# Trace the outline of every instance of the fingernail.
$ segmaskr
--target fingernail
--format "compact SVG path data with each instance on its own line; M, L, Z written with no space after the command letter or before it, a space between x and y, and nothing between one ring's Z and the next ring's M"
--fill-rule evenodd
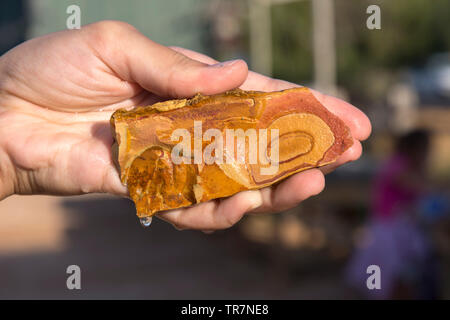
M241 60L239 59L234 59L236 60L231 60L223 62L217 63L218 64L209 65L209 67L216 68L218 68L229 67L235 64Z

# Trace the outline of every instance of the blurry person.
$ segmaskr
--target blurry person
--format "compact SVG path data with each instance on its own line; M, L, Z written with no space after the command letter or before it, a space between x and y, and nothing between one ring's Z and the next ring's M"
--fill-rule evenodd
M436 294L434 274L434 260L430 244L420 223L420 211L422 199L427 197L429 186L426 171L429 146L429 133L424 130L414 130L398 138L394 152L381 167L374 181L372 200L371 217L362 240L352 258L347 271L347 278L351 284L359 289L370 298L389 299L410 298L435 298ZM376 265L380 267L381 273L381 289L367 289L366 280L371 275L366 272L369 265Z

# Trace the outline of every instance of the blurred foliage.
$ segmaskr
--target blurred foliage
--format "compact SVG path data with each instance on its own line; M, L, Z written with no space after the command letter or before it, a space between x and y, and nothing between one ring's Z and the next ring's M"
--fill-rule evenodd
M207 0L179 0L175 1L155 0L132 0L128 1L114 0L28 0L28 5L32 14L31 24L28 31L28 38L30 38L65 29L67 16L66 10L69 5L78 5L81 10L81 21L83 25L102 20L119 20L127 22L135 26L145 35L157 42L167 45L175 45L195 50L203 50L201 41L203 25L200 17Z
M432 53L450 51L450 29L447 24L450 16L450 0L368 0L361 1L335 0L337 65L338 69L338 84L347 89L354 98L369 99L379 98L396 72L405 68L421 66ZM277 5L272 8L273 26L274 76L303 84L312 80L312 41L311 4L309 0L282 5ZM366 10L370 4L379 5L381 10L381 30L369 30L366 26L367 15Z
M301 1L303 2L292 3L284 5L276 5L272 7L272 25L273 47L273 68L275 76L292 82L303 83L311 79L313 70L312 45L312 28L311 5L310 1Z

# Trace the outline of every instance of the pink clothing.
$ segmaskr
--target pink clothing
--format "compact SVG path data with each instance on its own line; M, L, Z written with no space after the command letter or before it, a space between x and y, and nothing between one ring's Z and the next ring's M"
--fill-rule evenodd
M409 172L407 159L403 156L398 154L391 157L382 167L375 181L373 200L373 210L375 218L386 219L391 219L402 212L407 212L409 207L418 199L419 194L417 190L403 186L399 186L396 182L396 179L401 175Z

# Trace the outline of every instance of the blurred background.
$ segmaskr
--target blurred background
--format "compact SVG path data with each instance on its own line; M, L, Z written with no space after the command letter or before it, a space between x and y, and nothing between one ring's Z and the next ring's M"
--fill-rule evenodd
M27 298L135 298L139 299L196 298L352 299L450 298L450 97L450 2L446 0L386 0L382 1L310 0L135 0L131 1L3 0L0 4L0 54L27 39L66 28L67 6L75 4L80 7L82 25L105 19L117 19L131 23L151 39L166 45L176 45L205 53L219 60L243 57L256 72L313 87L348 100L368 114L373 124L373 134L363 145L365 154L355 163L344 166L328 176L326 189L318 196L304 202L296 208L276 215L248 216L232 228L209 235L192 231L178 231L157 219L148 230L140 227L132 201L101 195L62 198L43 196L24 197L14 196L0 202L0 299ZM80 265L82 273L82 290L66 289L66 267L72 264ZM375 292L366 288L367 267L372 264L381 266L382 289ZM370 30L365 23L371 14L365 12L371 4L380 7L381 29Z

